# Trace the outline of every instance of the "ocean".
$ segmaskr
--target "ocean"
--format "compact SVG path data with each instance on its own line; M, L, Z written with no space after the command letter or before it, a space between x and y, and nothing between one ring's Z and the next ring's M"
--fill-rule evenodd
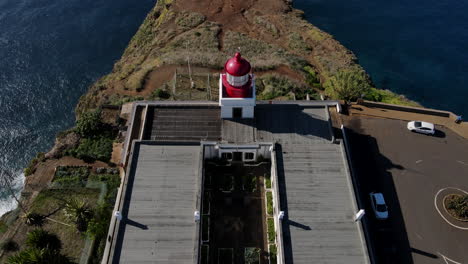
M466 16L468 9L468 1L450 0L443 1L433 0L417 0L413 1L397 0L390 1L380 0L367 1L363 0L294 0L294 7L303 10L308 21L325 31L331 34L346 47L355 53L364 69L368 72L377 87L390 90L404 95L426 107L447 110L463 115L468 120L468 50L468 20Z
M74 108L80 96L84 94L89 86L101 76L111 71L114 62L119 59L129 41L155 3L154 0L129 1L123 0L69 0L65 1L53 0L0 0L0 165L14 175L13 186L17 194L21 189L25 178L21 171L38 151L47 152L53 144L56 133L74 125ZM16 206L9 191L0 189L0 215Z
M155 3L154 0L127 1L123 0L69 0L65 1L51 0L0 0L0 165L15 175L14 186L17 194L23 185L24 177L21 172L31 158L39 151L48 151L53 144L56 133L72 126L74 122L74 108L79 98L95 80L111 70L114 62L119 59L128 42ZM468 21L464 16L468 10L467 1L448 0L444 1L426 0L406 1L400 0L390 1L376 0L372 1L354 0L343 1L333 0L294 0L294 7L304 10L308 21L328 32L356 54L361 64L369 73L377 86L403 94L427 107L445 109L468 117L468 82L466 73L468 69ZM16 206L7 190L0 190L0 215Z

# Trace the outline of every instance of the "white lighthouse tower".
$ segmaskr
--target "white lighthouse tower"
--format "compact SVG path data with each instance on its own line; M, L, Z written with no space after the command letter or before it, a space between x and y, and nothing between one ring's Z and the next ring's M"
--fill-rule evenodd
M254 118L254 110L256 99L254 75L250 73L251 71L251 65L246 59L242 58L240 53L236 53L234 57L231 58L225 63L224 70L220 77L219 86L219 104L221 108L221 118L231 119L232 118Z

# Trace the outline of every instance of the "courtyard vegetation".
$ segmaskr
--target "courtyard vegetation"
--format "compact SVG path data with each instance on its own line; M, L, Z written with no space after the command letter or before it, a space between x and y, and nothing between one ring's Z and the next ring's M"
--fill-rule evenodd
M81 138L77 146L67 150L66 154L70 155L88 162L93 162L97 160L108 162L110 161L113 148L113 143L116 136L116 131L109 125L102 122L100 109L83 113L77 121L74 130Z
M444 205L449 213L456 218L464 221L468 221L468 195L449 194L451 195L446 196L444 200Z

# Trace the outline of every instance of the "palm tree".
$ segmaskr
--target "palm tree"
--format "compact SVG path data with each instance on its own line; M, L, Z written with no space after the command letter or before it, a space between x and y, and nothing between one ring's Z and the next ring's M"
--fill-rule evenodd
M62 248L62 244L60 240L56 234L50 233L42 229L37 229L32 231L27 234L26 243L27 246L36 248L41 249L47 249L53 251L58 251Z
M69 258L65 256L60 254L59 251L54 251L47 249L37 249L39 248L29 248L22 251L8 258L8 264L69 264L73 263Z
M370 87L370 82L369 78L364 71L360 70L348 70L338 72L324 83L325 93L335 99L340 99L348 101L352 101L357 99L364 95L369 91Z
M92 212L89 208L85 201L76 199L77 198L72 198L65 204L65 208L64 208L66 216L72 221L76 224L78 231L83 232L81 231L86 231L87 223L91 216L92 216Z
M37 213L31 212L27 212L21 217L25 219L26 224L31 225L37 226L41 226L45 217Z

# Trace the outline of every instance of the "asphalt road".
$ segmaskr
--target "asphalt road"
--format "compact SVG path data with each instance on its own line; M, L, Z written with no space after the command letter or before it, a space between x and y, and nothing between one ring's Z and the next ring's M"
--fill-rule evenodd
M468 191L468 141L443 127L435 127L438 131L434 137L413 133L407 130L405 121L359 117L350 117L345 124L350 142L351 156L360 195L365 207L369 233L377 255L377 263L420 263L429 264L434 263L449 264L468 263L468 224L449 218L443 208L438 211L435 204L445 194L453 192L453 189L442 190L449 187ZM383 193L389 208L389 220L377 221L370 207L369 193L373 191ZM437 193L441 194L435 199Z

